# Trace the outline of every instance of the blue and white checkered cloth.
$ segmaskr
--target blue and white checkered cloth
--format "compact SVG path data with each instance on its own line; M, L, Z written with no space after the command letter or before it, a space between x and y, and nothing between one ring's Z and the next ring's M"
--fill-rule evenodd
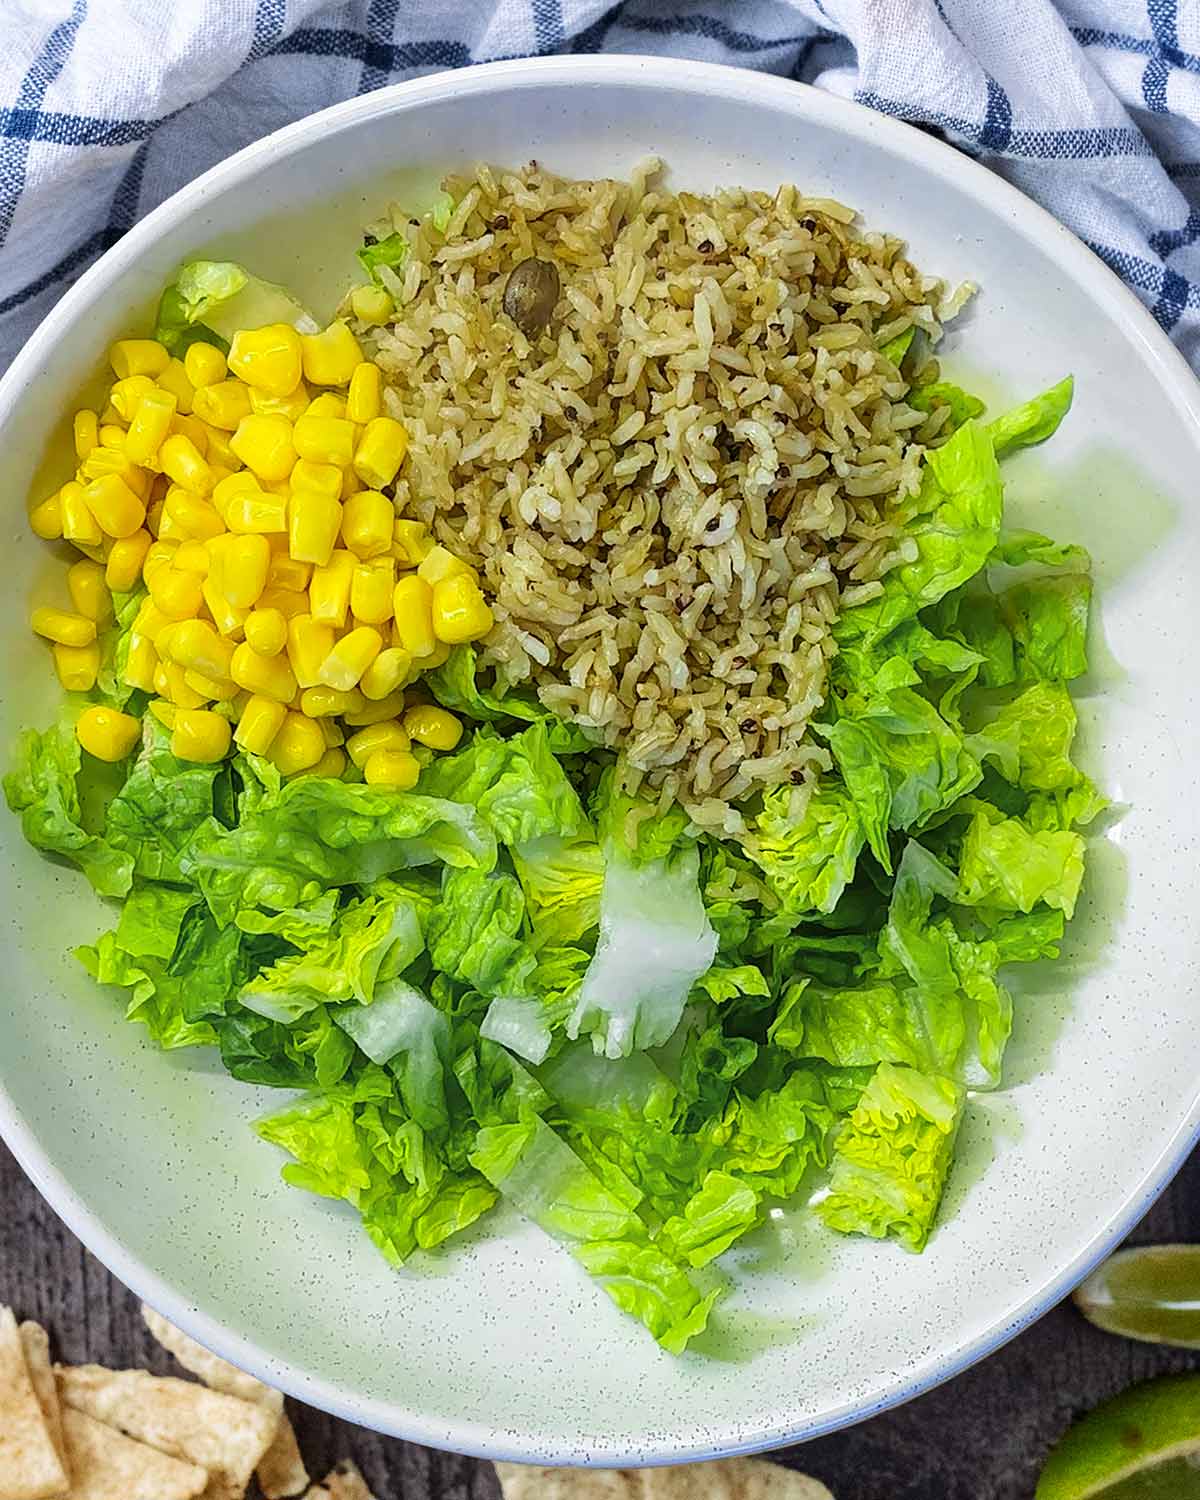
M812 83L930 129L1002 174L1050 210L1129 283L1200 370L1200 0L559 0L88 0L0 0L0 368L75 277L146 212L187 181L246 144L319 108L421 73L533 53L656 52L757 68Z

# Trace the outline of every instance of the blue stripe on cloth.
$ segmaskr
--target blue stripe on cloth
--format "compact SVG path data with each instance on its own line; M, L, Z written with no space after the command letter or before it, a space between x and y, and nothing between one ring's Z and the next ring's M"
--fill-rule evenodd
M1175 251L1196 242L1200 237L1200 211L1193 210L1188 216L1186 223L1181 229L1153 232L1147 239L1151 249L1165 260Z
M1084 240L1085 244L1112 270L1130 286L1157 298L1161 296L1168 276L1173 277L1186 288L1185 300L1188 310L1200 310L1200 284L1186 281L1176 273L1168 271L1159 263L1149 261L1125 251L1121 251L1092 240Z
M719 18L705 14L656 16L623 14L618 17L617 24L622 28L642 34L671 37L680 35L697 36L716 42L737 53L751 53L801 45L810 39L812 32L806 32L778 38L768 38L734 28Z
M1074 40L1083 47L1091 46L1145 56L1160 56L1172 65L1188 72L1200 73L1200 55L1190 53L1175 45L1165 52L1157 38L1146 38L1089 27L1074 27L1069 29Z
M269 54L271 47L283 33L287 20L286 0L257 0L253 27L252 42L245 61L253 62Z
M366 63L370 58L376 67L383 59L386 71L397 72L421 68L456 68L468 66L474 60L465 44L446 40L397 44L370 43L362 34L342 28L303 27L282 38L269 49L272 56L308 56L318 58L342 58Z
M16 103L17 111L38 111L49 88L61 72L68 58L87 11L87 0L73 0L71 14L52 29L43 46L30 65L19 88ZM0 247L5 243L24 187L31 135L5 136L0 143Z
M1152 112L1164 114L1168 112L1167 92L1170 75L1175 59L1181 55L1179 46L1177 0L1147 0L1147 14L1157 48L1156 54L1149 59L1143 74L1142 91L1146 105Z
M140 195L150 144L148 140L142 144L134 155L116 190L106 225L69 253L37 279L0 302L0 316L11 311L38 296L60 281L77 276L88 264L118 241L137 220Z
M1005 145L997 150L997 154L1030 159L1063 160L1083 160L1125 156L1148 157L1155 154L1141 132L1133 128L1113 126L1070 129L1009 131ZM918 124L931 125L986 148L984 137L988 130L988 123L969 120L935 111L919 111L912 106L884 97L873 91L857 90L854 97L858 102L876 110ZM1003 113L997 101L995 123L997 138L1003 138Z
M16 108L0 108L0 137L73 146L122 146L141 142L170 116L153 119L117 120L52 111Z
M1165 271L1159 296L1151 309L1153 315L1167 334L1172 332L1188 305L1190 286L1186 279L1168 267Z
M563 13L561 0L532 0L532 10L536 47L539 54L552 53L562 46L565 40Z
M1012 137L1012 108L1007 94L989 73L986 78L987 92L987 110L983 128L979 135L979 143L986 149L1000 153L1008 150Z
M400 0L370 0L366 20L365 46L362 57L363 69L357 89L359 95L371 92L387 83L394 66L391 49Z
M624 7L624 0L616 0L615 4L575 36L572 42L572 50L577 53L591 54L600 52L606 43L609 32L619 21Z

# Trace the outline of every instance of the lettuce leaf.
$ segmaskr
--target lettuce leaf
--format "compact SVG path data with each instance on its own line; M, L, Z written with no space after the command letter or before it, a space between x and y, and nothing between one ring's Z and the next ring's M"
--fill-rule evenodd
M512 863L523 892L534 944L572 944L598 926L605 863L599 845L591 838L569 839L551 833L516 846L511 851Z
M1004 910L1028 913L1040 902L1063 912L1068 919L1073 914L1084 872L1084 840L1078 833L1062 830L1031 831L1020 819L1010 818L983 804L973 814L962 844L958 901L968 905L981 904Z
M980 416L985 409L982 401L951 382L939 381L913 388L906 398L907 404L917 410L928 413L943 407L949 408L949 416L941 431L948 435L959 429L967 421Z
M446 662L423 677L423 683L442 705L479 722L498 723L521 721L542 724L546 730L551 750L556 754L569 754L590 751L598 742L599 736L562 721L530 694L520 689L509 689L499 680L491 687L478 683L479 672L476 649L469 644L453 648Z
M227 352L234 333L243 328L256 328L272 323L289 323L305 334L318 332L320 327L284 287L260 279L236 263L199 260L181 265L174 282L163 290L156 316L154 337L174 354L180 357L192 342L210 342Z
M524 918L524 903L519 883L512 875L499 871L448 869L444 877L441 901L430 917L427 932L430 956L436 969L485 995L519 992L536 967L536 955L521 934Z
M24 731L18 743L14 766L4 779L4 792L10 810L19 817L24 837L33 847L64 857L83 871L99 895L121 897L129 891L134 873L134 859L128 850L82 828L78 781L83 755L73 729L60 724L40 733L33 730Z
M1073 395L1073 377L1069 376L1045 392L1001 415L989 424L987 430L992 440L997 457L1005 456L1017 448L1039 444L1054 435L1071 406Z
M191 845L203 829L214 823L214 786L225 771L220 764L202 764L179 760L170 751L170 735L157 720L146 717L143 747L119 793L109 803L104 826L109 845L130 855L136 875L144 879L181 883L187 882Z
M784 786L764 793L762 810L753 822L745 850L761 869L769 891L787 912L831 912L852 879L865 836L862 820L854 800L839 784L823 783L811 792L799 818L791 815L792 789Z
M835 1146L829 1194L817 1203L817 1212L828 1226L846 1233L859 1233L875 1237L894 1236L908 1249L918 1253L927 1243L945 1184L963 1108L964 1091L951 1081L882 1062L861 1096Z

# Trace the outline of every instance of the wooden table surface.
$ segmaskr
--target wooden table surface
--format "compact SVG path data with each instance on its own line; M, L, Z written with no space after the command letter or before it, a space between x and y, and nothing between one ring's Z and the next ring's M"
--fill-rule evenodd
M1069 1419L1136 1380L1171 1370L1200 1368L1200 1355L1113 1339L1091 1328L1065 1303L1000 1351L953 1381L895 1411L781 1455L785 1462L822 1478L838 1500L1029 1500L1040 1459ZM167 1372L171 1365L142 1327L135 1298L84 1250L37 1194L0 1144L0 1302L48 1326L57 1356L69 1362L95 1361L117 1367L135 1365ZM314 1474L323 1474L336 1461L349 1455L359 1463L379 1500L493 1500L498 1491L490 1465L381 1437L291 1403L302 1449ZM1136 1241L1200 1240L1200 1156L1198 1152L1132 1238Z

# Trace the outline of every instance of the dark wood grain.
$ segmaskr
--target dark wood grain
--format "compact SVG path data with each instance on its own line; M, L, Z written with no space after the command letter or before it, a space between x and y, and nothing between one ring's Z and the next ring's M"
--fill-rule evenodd
M838 1500L1029 1500L1042 1456L1071 1418L1137 1379L1172 1370L1200 1367L1200 1356L1117 1340L1095 1331L1064 1304L996 1354L948 1384L898 1410L778 1456L824 1480ZM7 1151L0 1144L0 1301L49 1326L58 1357L68 1361L93 1360L115 1366L138 1365L166 1372L171 1363L143 1329L135 1298L83 1249L26 1180ZM493 1500L498 1492L490 1465L385 1438L292 1403L293 1418L306 1459L316 1475L348 1455L358 1462L380 1500ZM1200 1161L1196 1156L1133 1236L1135 1241L1200 1239Z

